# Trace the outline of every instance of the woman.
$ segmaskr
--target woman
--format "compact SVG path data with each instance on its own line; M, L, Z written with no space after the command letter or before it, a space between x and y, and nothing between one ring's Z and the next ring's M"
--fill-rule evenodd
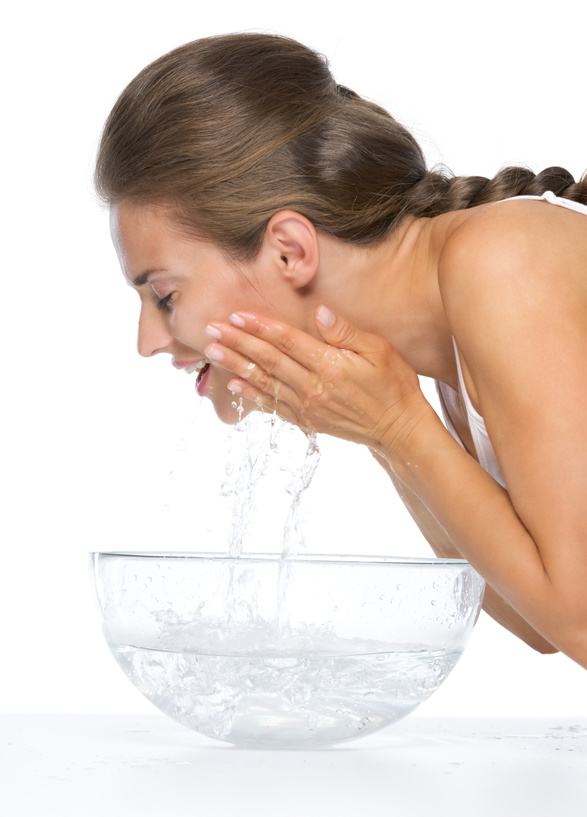
M438 557L466 557L489 583L484 607L498 621L542 653L561 650L587 669L587 422L587 178L576 184L569 172L553 167L536 176L524 168L505 168L492 180L427 171L421 150L411 135L384 111L335 83L322 57L286 38L249 34L206 39L183 46L145 69L123 92L105 125L96 166L96 188L111 207L113 237L125 275L140 295L139 352L145 356L168 352L179 369L198 370L197 391L210 398L223 421L236 422L235 394L246 408L275 409L293 423L367 445L387 472ZM446 428L420 391L418 373L436 379L446 420Z

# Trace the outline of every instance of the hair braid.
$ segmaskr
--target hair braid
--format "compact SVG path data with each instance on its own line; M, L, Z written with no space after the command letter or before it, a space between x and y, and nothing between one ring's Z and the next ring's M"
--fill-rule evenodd
M491 179L480 176L451 176L448 172L430 171L409 191L406 203L406 212L416 216L433 216L452 211L466 209L479 205L498 201L517 196L540 196L549 190L558 196L587 204L587 176L577 183L569 171L560 167L549 167L537 174L527 168L519 166L510 166L502 169Z

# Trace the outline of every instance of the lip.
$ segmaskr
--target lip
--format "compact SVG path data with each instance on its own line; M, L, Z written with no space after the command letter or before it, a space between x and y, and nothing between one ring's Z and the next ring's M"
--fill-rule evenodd
M196 391L201 396L205 395L207 388L210 366L210 361L204 356L186 360L172 360L172 364L176 369L186 371L189 375L197 371L196 384Z
M210 372L210 364L208 363L201 371L198 375L196 382L196 391L201 397L205 396L207 389L207 385Z

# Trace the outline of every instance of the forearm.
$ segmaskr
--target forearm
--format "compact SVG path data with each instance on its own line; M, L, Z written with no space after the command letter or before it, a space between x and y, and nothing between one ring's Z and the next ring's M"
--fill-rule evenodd
M417 425L398 442L396 436L391 444L381 446L378 453L386 459L388 469L402 490L411 492L428 511L460 555L469 561L485 578L490 588L488 603L510 629L523 622L537 633L548 650L552 652L551 644L564 651L585 667L587 660L583 633L584 627L577 622L566 597L566 589L559 577L547 574L537 545L516 513L508 495L451 437L435 414L431 410L419 417ZM510 616L509 607L517 614L517 618ZM506 602L501 610L498 598Z
M398 479L385 458L373 451L373 456L388 474L402 501L436 556L440 558L463 558L463 554L459 552L444 530L432 516L420 499ZM559 650L543 637L518 613L498 595L494 588L487 584L483 604L483 610L496 621L534 649L542 653L553 653Z

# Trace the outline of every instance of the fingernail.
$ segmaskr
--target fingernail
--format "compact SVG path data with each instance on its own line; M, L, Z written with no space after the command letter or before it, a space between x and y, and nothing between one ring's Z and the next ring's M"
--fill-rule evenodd
M333 312L331 312L328 308L321 305L317 313L317 319L323 326L327 327L331 327L334 323L336 318Z
M220 349L215 345L211 345L204 349L206 357L213 361L219 362L224 359L224 355Z
M231 323L232 324L237 327L241 328L245 326L245 322L241 316L237 314L231 314L229 319Z
M222 335L221 331L216 327L212 325L208 325L204 330L204 334L213 339L217 340L221 339Z

